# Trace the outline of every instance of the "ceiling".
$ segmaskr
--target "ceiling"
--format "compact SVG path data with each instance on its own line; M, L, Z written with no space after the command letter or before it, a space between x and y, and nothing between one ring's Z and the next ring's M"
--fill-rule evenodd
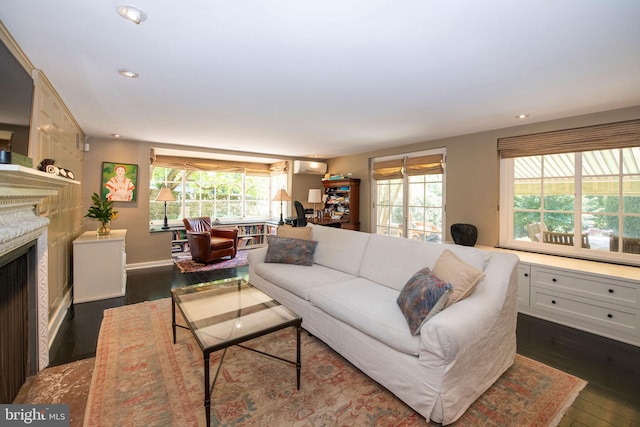
M494 0L488 1L382 0L178 0L126 0L2 0L0 18L36 68L43 70L88 136L102 138L118 133L126 139L285 156L329 158L434 139L631 106L640 105L640 0ZM122 19L115 9L125 3L144 10L148 19L139 25ZM131 69L141 75L136 80L119 76L118 69ZM514 117L522 112L530 116L520 121Z

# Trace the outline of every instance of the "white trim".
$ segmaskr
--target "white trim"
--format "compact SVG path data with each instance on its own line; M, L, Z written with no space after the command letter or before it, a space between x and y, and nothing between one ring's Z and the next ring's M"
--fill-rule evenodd
M166 260L162 260L146 262L131 264L126 264L126 271L145 269L164 266L169 266L173 265L173 259L168 259Z

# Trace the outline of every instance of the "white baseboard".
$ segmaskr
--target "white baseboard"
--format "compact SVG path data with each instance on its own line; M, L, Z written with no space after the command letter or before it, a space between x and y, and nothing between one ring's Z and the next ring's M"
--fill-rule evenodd
M162 260L147 262L131 264L126 264L126 269L127 271L151 268L165 266L172 266L173 262L172 258L167 260Z
M53 316L50 315L49 327L48 340L48 346L49 350L50 350L59 330L62 323L72 303L71 298L71 288L69 288L63 297L63 300L53 315Z

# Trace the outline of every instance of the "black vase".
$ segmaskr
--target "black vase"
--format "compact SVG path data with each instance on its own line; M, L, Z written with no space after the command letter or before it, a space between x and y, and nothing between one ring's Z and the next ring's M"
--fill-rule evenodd
M474 225L468 224L462 224L458 223L451 226L451 234L454 241L457 244L465 246L474 246L477 240L477 229Z

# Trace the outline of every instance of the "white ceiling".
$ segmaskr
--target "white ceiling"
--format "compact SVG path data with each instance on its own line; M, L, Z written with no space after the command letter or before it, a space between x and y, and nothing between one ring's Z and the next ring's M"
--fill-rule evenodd
M362 0L132 0L1 0L0 18L35 66L45 72L87 135L100 138L117 133L128 139L278 155L332 157L444 137L518 125L515 114L529 113L529 123L624 107L640 105L640 0L489 0L404 0L400 1ZM143 9L149 18L139 26L120 18L115 9L124 3ZM116 71L125 67L140 73L139 79L124 79Z

